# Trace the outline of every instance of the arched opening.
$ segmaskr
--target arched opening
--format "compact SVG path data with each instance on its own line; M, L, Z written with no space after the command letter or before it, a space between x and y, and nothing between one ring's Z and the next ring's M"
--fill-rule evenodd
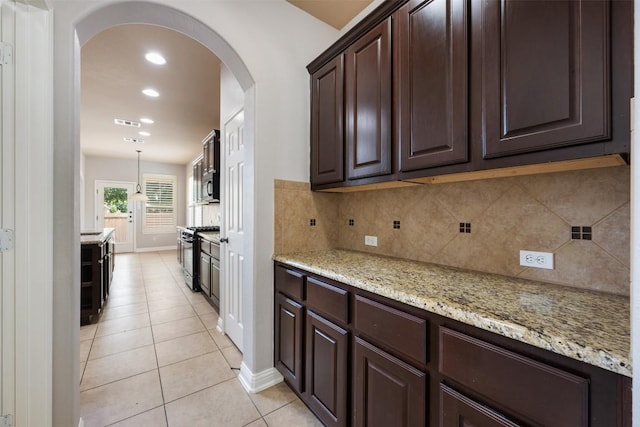
M79 218L79 211L73 207L79 202L78 189L75 183L80 166L80 143L78 130L80 125L79 103L80 85L80 48L95 35L109 28L124 24L148 24L162 26L182 33L201 43L219 58L233 74L244 92L244 114L246 126L245 142L249 150L244 182L249 196L253 193L253 154L255 119L255 82L244 62L228 42L210 27L199 20L177 9L156 3L134 1L112 4L108 3L90 12L72 24L74 31L73 37L59 42L69 43L65 49L70 58L67 78L72 75L72 81L60 84L68 89L66 95L57 99L67 97L64 107L70 110L65 130L71 138L60 144L61 138L56 128L56 153L54 157L54 216L60 218L66 215L54 232L54 253L66 254L66 260L60 254L60 261L68 265L71 257L71 271L78 271L77 241ZM73 282L69 288L62 288L54 284L53 367L54 374L53 385L54 392L53 409L54 425L70 425L77 419L79 403L78 376L78 364L70 362L77 360L78 326L77 306L78 294ZM243 291L246 298L252 299L253 279L250 261L247 266ZM54 258L54 282L65 276L74 276L63 266L59 267ZM246 196L244 201L246 212L251 212L253 200ZM248 249L253 247L253 235L250 231L245 238ZM251 341L251 329L246 327L243 342ZM70 337L69 329L76 331ZM60 170L71 172L67 175Z

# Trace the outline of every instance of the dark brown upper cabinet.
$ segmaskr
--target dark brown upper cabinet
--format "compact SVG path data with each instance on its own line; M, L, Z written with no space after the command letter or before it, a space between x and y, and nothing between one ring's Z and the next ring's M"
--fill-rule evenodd
M311 75L311 96L312 100L311 111L311 182L315 184L324 184L340 182L344 180L344 143L343 124L344 102L343 89L344 85L343 64L343 55L339 55Z
M351 180L388 174L392 173L392 147L391 118L392 100L391 96L392 72L391 43L391 17L370 31L347 49L345 53L345 95L346 109L345 113L347 158L347 178Z
M609 1L561 1L483 0L482 15L482 105L484 132L484 157L489 158L561 147L610 138L610 60Z
M416 183L448 182L624 165L630 151L630 99L633 95L633 0L387 0L308 65L312 83L311 182L313 190L351 191L355 185L365 189L388 188Z
M397 56L395 75L396 104L395 109L396 132L400 154L399 159L399 170L403 172L468 161L468 127L467 123L468 105L468 38L469 16L468 0L411 0L396 12L394 46Z

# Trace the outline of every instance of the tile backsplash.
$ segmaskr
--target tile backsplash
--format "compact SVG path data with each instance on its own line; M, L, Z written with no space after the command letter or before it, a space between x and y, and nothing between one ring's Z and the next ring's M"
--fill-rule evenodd
M611 168L497 179L338 194L311 192L308 183L275 180L275 253L321 250L337 247L411 259L625 295L629 294L630 183L629 166ZM520 249L554 253L555 268L550 271L519 266ZM364 235L377 236L378 247L364 246ZM313 218L316 226L310 225ZM576 230L579 226L579 240Z

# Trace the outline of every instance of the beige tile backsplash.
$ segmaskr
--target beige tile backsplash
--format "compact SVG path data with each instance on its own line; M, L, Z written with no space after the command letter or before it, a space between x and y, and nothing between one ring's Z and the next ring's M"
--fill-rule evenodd
M338 247L550 282L623 295L629 295L630 179L628 166L613 168L413 187L339 194L311 192L308 183L275 180L275 254L327 249ZM549 252L555 253L555 270L542 270L519 266L519 249ZM571 226L592 226L593 240L571 240ZM378 236L378 247L364 246L364 235ZM460 222L471 224L471 233L459 233ZM400 221L400 229L393 229L393 221ZM315 219L316 226L310 226L310 219ZM354 220L354 225L349 227L349 219Z

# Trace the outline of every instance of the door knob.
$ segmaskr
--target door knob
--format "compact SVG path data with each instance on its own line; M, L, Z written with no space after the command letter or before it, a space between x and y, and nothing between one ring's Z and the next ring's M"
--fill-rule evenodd
M220 241L220 243L228 243L229 241L229 239L227 238L221 238Z

